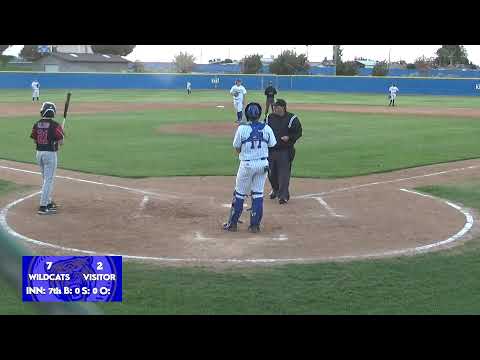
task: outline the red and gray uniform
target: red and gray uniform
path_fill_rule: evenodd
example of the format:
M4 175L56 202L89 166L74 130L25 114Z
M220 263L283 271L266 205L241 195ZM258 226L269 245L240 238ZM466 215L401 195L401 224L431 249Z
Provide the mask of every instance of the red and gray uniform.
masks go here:
M46 206L53 201L52 200L51 196L53 189L53 185L57 163L58 142L64 139L64 133L62 127L55 121L49 118L45 118L36 122L33 127L30 137L36 142L36 159L41 169L43 181L42 188L42 192L40 200L40 206Z

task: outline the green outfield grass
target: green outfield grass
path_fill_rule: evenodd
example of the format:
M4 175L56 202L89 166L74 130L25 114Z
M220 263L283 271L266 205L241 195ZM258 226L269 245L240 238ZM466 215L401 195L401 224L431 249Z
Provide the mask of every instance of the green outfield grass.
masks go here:
M470 118L420 117L412 115L357 114L302 111L297 113L302 122L304 135L297 144L297 156L293 170L295 177L318 177L323 178L344 177L479 157L480 122ZM67 123L67 138L59 159L59 167L93 173L129 177L145 177L185 175L232 175L236 173L237 161L231 145L234 129L232 124L232 136L214 137L206 135L174 135L160 134L157 129L162 125L208 121L224 125L232 121L230 110L211 108L192 111L187 109L167 110L153 110L137 112L72 116ZM34 162L34 147L29 135L33 120L29 117L20 117L15 119L0 118L3 140L0 144L0 158L29 162Z
M452 250L410 257L378 260L220 270L166 267L128 262L124 264L124 302L120 304L101 304L102 310L110 314L480 314L479 264L480 248L477 239ZM463 159L480 157L480 122L475 119L446 117L339 113L299 111L298 115L302 121L304 134L297 147L294 175L327 178L358 175ZM170 135L158 133L157 128L167 124L190 123L209 121L220 124L233 121L232 109L191 109L141 111L71 116L67 123L67 140L59 158L59 167L94 173L129 177L191 175L234 175L238 164L231 145L232 136L215 137L203 135ZM0 158L34 163L34 145L28 137L35 117L23 117L0 118ZM207 102L224 101L220 92L203 92L194 100L179 92L75 91L75 98L84 101L132 101L139 102L164 101ZM419 189L480 210L480 183L472 181L454 186L431 186ZM19 294L0 281L0 314L22 314L35 313L35 309L21 302ZM293 93L290 102L315 102L310 95L327 103L342 101L353 103L362 99L378 100L372 95L310 94L304 97ZM476 98L418 97L416 106L431 106L429 98L438 101L438 106L458 106L475 107ZM24 102L13 94L0 91L0 101L10 101ZM0 180L0 194L14 190L14 185ZM65 91L59 91L51 97L60 104L64 100ZM15 95L26 95L28 102L29 90ZM472 105L459 105L468 100Z
M167 103L218 103L231 101L231 97L227 90L193 90L192 95L187 96L186 91L178 90L151 90L147 89L125 90L97 89L93 90L81 89L72 89L72 102L124 102L137 103L141 102L150 103L154 102ZM280 89L277 97L286 99L288 103L334 104L384 106L388 104L386 92L382 94L337 93L290 91L284 91ZM475 96L438 96L416 95L404 95L400 94L397 98L397 105L404 107L455 107L476 108L480 107L480 99ZM9 102L28 103L31 99L31 90L7 89L0 89L0 102ZM64 101L67 90L41 89L41 101L52 101L62 105ZM247 101L253 100L258 101L262 104L266 101L262 91L248 90Z
M213 270L205 268L187 268L163 267L137 263L124 262L123 303L99 304L105 314L238 314L327 314L347 315L368 314L373 315L390 314L397 315L480 314L480 296L479 277L480 239L476 239L451 250L412 257L340 263L326 263L302 265L288 265L245 269ZM418 189L480 210L480 182L470 182L453 186L429 186ZM0 314L35 314L38 310L29 304L23 304L19 294L0 280ZM0 195L10 185L2 181L0 185Z

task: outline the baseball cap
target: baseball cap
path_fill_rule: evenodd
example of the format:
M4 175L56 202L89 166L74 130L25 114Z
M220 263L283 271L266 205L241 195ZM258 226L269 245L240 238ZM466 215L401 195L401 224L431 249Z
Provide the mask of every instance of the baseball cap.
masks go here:
M282 99L277 99L275 103L274 102L274 106L280 106L284 108L285 110L287 106L287 105L286 101Z

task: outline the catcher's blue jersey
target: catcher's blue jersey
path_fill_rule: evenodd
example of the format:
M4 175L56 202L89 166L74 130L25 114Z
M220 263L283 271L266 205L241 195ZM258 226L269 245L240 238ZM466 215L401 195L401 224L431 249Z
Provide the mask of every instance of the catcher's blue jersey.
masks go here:
M241 148L241 151L239 155L239 160L257 160L268 158L268 148L275 146L277 142L272 129L267 124L256 122L251 123L253 124L243 124L238 127L234 138L233 145L234 148Z

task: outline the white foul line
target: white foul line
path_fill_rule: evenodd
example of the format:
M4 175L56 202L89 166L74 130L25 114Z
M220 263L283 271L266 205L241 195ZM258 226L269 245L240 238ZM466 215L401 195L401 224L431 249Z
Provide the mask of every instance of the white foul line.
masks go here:
M64 176L56 175L55 178L63 179L80 182L91 184L98 185L125 190L146 195L156 196L160 197L164 197L179 198L178 196L167 194L163 194L131 188L118 185L110 184L88 180ZM3 166L0 165L0 168L20 172L28 173L32 174L41 175L41 173L39 172L20 169Z
M471 166L467 167L454 169L438 172L410 177L384 181L375 182L363 184L355 186L335 189L334 190L317 193L301 195L292 197L297 199L308 198L312 197L317 196L325 195L338 192L348 191L360 188L367 187L375 185L385 184L398 182L420 178L433 176L440 175L452 172L456 172L465 170L470 169L474 169L480 167L480 165Z
M345 217L342 215L336 214L334 210L330 207L326 201L325 201L320 197L313 197L313 199L315 199L328 211L331 216L336 217Z

